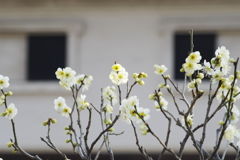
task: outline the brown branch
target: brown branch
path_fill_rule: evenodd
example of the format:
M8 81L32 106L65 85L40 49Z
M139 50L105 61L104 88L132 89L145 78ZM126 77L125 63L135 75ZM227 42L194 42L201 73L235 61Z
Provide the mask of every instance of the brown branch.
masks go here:
M144 151L142 146L140 146L138 137L135 126L134 125L132 121L131 120L131 124L133 128L135 137L136 139L136 145L137 145L140 152L146 160L152 160L152 158Z
M84 137L85 146L88 154L88 157L91 157L91 153L89 149L88 143L87 143L89 131L91 125L92 111L91 112L92 109L87 107L88 111L89 111L89 115L88 124L86 128L86 133Z
M127 91L126 100L128 98L133 87L133 86L137 84L136 80L131 86L128 92Z

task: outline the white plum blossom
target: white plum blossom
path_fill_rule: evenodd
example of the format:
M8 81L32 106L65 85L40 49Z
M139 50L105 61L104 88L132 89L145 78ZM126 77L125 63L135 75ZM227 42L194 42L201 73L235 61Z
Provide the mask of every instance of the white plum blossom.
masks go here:
M189 55L186 59L185 61L191 63L199 63L202 57L201 56L199 51L195 51L197 52L194 52L190 54Z
M112 70L115 71L120 71L124 68L119 64L115 64L112 66Z
M237 129L236 125L229 124L224 133L224 138L230 141L231 142L235 141L234 140L234 137L240 138L240 130L238 129Z
M139 128L141 130L141 134L144 135L146 135L148 132L148 126L147 128L146 123L145 125L144 123L140 125Z
M121 66L121 67L116 69L112 71L111 72L109 76L109 77L112 82L113 83L117 85L121 85L122 84L127 83L128 79L128 73L125 69L125 68ZM114 68L113 66L112 68Z
M142 122L141 118L143 118L145 121L149 119L150 117L149 112L150 114L150 110L147 108L138 107L137 110L138 114L142 117L140 118L138 115L137 118L136 123L138 123Z
M168 102L169 101L167 101L162 97L161 96L159 97L160 101L160 106L158 102L159 101L154 101L155 107L156 110L159 111L161 110L160 108L164 109L163 110L167 110Z
M82 110L83 110L89 106L89 103L85 101L86 95L82 95L82 93L79 98L78 96L76 101L77 101L78 108Z
M212 74L212 83L215 84L216 83L223 78L224 75L223 72L219 71L221 70L217 70L213 72L215 73Z
M63 116L67 118L68 118L70 113L71 113L71 108L67 106L66 106L64 107L63 107L62 111L61 116Z
M60 80L63 79L64 75L64 71L60 68L58 68L56 72L55 73L55 74L58 80L59 78Z
M185 71L187 76L191 76L196 70L201 70L202 68L201 64L198 64L200 61L202 57L201 58L200 52L197 51L192 53L185 59L185 63L181 65L183 66L182 67L183 69L181 70Z
M129 106L133 106L134 108L134 106L138 107L139 105L139 98L138 100L137 96L132 96L128 98L128 102L127 105Z
M88 90L91 83L93 79L94 78L90 75L86 75L83 81L83 85L82 88L83 86L82 90L83 92Z
M68 81L61 81L63 80L59 81L59 85L65 89L67 90L71 90L71 88L74 84L74 80L72 79Z
M188 126L192 126L193 124L193 116L195 115L191 114L193 115L188 115L187 120L187 122ZM180 121L183 127L187 128L185 121L184 116L182 116L181 121Z
M0 89L6 88L9 87L10 83L9 85L9 77L0 75Z
M63 116L67 118L68 118L70 113L71 113L71 108L67 106L66 102L65 104L65 99L61 97L58 97L58 99L55 99L54 102L54 106L55 110Z
M58 99L55 99L54 102L54 106L55 110L59 113L62 113L62 110L66 105L65 99L62 97L58 97Z
M6 117L10 119L11 120L12 119L17 115L18 111L14 104L12 102L5 110L4 112Z
M233 96L234 96L236 100L240 100L240 93L239 95L240 91L240 88L238 86L234 86L233 89Z
M154 66L155 72L154 73L158 75L163 75L165 73L167 69L165 65L162 65L160 66L156 64Z
M114 106L117 102L118 101L117 94L115 91L115 87L113 86L110 87L110 86L106 87L105 87L102 92L102 95L104 100L104 104L109 104Z
M232 112L231 121L232 124L238 122L240 113L239 109L234 105L233 106L233 107L231 111Z
M83 85L83 80L85 77L85 75L84 74L80 74L76 76L75 77L75 83L77 87L81 87L79 86Z
M224 64L221 66L221 70L225 76L226 75L229 74L231 70L231 66L228 65L230 64Z
M223 81L219 89L219 92L225 92L226 93L230 88L231 90L231 83L230 83L227 81L224 82Z
M129 124L131 124L131 121L136 121L138 123L142 121L140 117L139 118L139 114L144 120L148 120L150 117L150 115L148 113L151 111L148 109L146 109L139 107L139 101L136 96L132 96L127 99L123 99L121 104L119 108L119 109L121 112L121 119Z
M81 86L83 91L87 91L90 85L92 80L93 80L93 77L89 75L79 74L81 75L76 75L76 72L69 67L67 67L62 69L60 68L59 67L55 73L56 77L60 80L59 83L62 87L68 90L71 90L71 87L76 86L76 87L80 87Z
M109 104L105 104L103 107L102 111L106 113L108 116L108 114L112 114L113 112L113 107Z
M63 69L64 75L62 79L60 80L67 81L68 81L74 78L76 74L76 72L69 67L67 67Z
M194 78L190 83L189 81L187 88L188 86L188 91L190 91L194 89L196 84L196 82Z
M4 104L5 101L1 99L0 100L0 106Z
M66 89L68 90L72 89L71 88L75 83L75 78L76 72L69 67L67 67L63 69L59 68L58 68L56 72L55 72L57 79L61 80L59 82L60 86L61 86Z
M228 63L230 59L230 54L229 50L227 50L225 46L220 46L222 47L218 47L218 48L215 52L216 57L219 58L220 58L220 60L221 66L222 66Z
M214 71L211 66L210 63L205 60L204 59L203 68L203 72L208 75L212 75Z
M196 63L187 62L182 65L182 66L187 75L191 75L195 72L194 71L202 69L201 65Z

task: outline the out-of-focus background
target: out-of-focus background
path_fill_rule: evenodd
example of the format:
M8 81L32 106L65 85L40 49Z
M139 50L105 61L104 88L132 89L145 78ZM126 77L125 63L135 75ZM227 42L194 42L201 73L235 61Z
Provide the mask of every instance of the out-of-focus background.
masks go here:
M188 31L194 29L194 50L199 50L204 59L210 60L218 46L224 45L229 50L233 58L238 58L240 49L240 1L230 0L203 0L199 1L185 0L51 0L36 1L31 0L0 0L0 74L10 78L10 86L7 90L13 91L13 96L8 98L8 104L13 103L17 106L19 112L15 119L19 143L26 151L41 153L55 153L41 141L39 137L45 137L48 129L42 126L42 122L50 117L56 118L58 123L52 126L52 140L63 152L71 152L71 145L64 142L68 138L63 128L69 124L69 119L62 117L55 112L53 101L60 96L65 98L69 107L74 103L70 92L60 87L55 77L56 68L69 66L79 74L92 75L94 79L89 91L82 93L87 95L86 101L93 103L97 109L100 105L100 89L107 86L112 85L108 77L115 61L125 67L129 74L129 84L133 83L132 74L136 72L146 72L149 76L145 81L145 85L135 87L131 95L137 95L140 100L140 107L147 107L151 110L149 123L158 136L165 141L167 121L160 112L155 111L153 102L148 99L148 95L154 91L159 83L163 81L160 76L155 75L153 65L165 64L168 68L167 73L181 86L182 75L178 72L188 53L190 46ZM111 136L111 147L116 154L138 153L133 132L130 125L118 121L115 126L116 133L125 132L122 136ZM13 137L10 122L7 118L0 118L0 153L10 153L12 149L6 148L6 143ZM209 152L215 143L215 132L222 115L218 115L207 129L207 137L204 146ZM183 140L185 135L184 131L173 123L169 146L178 152L180 146L179 142ZM162 148L151 135L141 136L139 129L140 145L145 147L151 153L159 153ZM202 100L198 101L195 108L195 115L194 126L202 122L207 104L205 92ZM90 133L89 142L92 142L101 130L98 114L94 113ZM163 91L163 95L169 102L169 110L174 113L177 118L182 118L177 113L175 107L166 91ZM191 141L187 143L185 153L196 153ZM82 119L83 127L87 124L88 111L84 111ZM207 92L208 83L204 81L200 88ZM186 111L186 106L179 100L180 109ZM196 139L201 139L201 128L197 133ZM115 114L120 106L115 106ZM97 151L100 144L93 150ZM5 110L2 105L0 111ZM224 147L226 141L222 141Z

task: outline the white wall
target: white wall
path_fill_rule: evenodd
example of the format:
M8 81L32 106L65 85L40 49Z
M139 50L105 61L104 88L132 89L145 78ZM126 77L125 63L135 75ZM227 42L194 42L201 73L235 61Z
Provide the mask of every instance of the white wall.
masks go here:
M26 60L26 35L30 32L49 29L52 30L61 23L59 29L71 35L71 41L68 52L71 57L67 64L80 73L92 75L94 79L89 91L85 92L87 96L86 100L92 103L98 108L100 104L100 88L112 85L108 77L112 66L115 60L124 66L129 73L130 84L133 83L131 76L134 72L145 72L150 76L145 81L145 86L137 86L133 90L132 95L137 95L140 100L140 106L150 108L151 112L151 118L148 122L159 137L165 139L167 123L160 112L155 111L154 106L152 101L148 100L148 95L154 91L162 80L160 76L154 75L153 64L164 64L169 68L167 73L173 77L173 33L177 30L199 29L205 31L215 30L219 35L218 42L219 45L225 45L230 51L234 58L240 55L238 52L240 48L238 41L240 37L239 31L240 25L235 13L231 15L223 17L214 13L209 11L207 16L199 10L190 16L185 10L177 11L172 8L173 12L167 11L165 13L149 8L145 10L141 7L132 9L123 8L104 10L88 10L68 12L53 12L49 17L39 10L30 15L31 11L20 11L13 13L6 12L0 15L0 52L0 74L10 77L10 85L9 90L13 91L14 95L8 99L8 103L15 102L19 112L15 120L20 145L27 150L38 150L47 151L51 150L38 138L46 136L47 128L40 124L49 117L57 118L58 123L52 126L52 138L55 144L61 149L67 151L71 151L70 145L64 142L68 138L63 129L67 124L69 120L59 115L54 111L53 104L54 99L60 96L64 96L67 100L68 105L72 105L71 93L64 90L57 83L27 82L25 79L26 70L25 66ZM124 151L124 152L137 151L135 144L135 139L130 125L119 122L114 126L116 133L126 131L122 136L112 137L113 141L111 143L113 149L117 152ZM0 122L1 132L0 145L1 151L10 151L5 144L13 137L9 120L1 117ZM172 148L178 150L180 141L184 138L184 132L172 122L172 128L171 139L168 145ZM155 139L150 135L144 137L139 134L141 144L149 151L158 151L162 149ZM207 130L212 132L208 134L205 143L205 147L209 149L213 146L215 138L215 130L218 122L222 116L215 118ZM203 100L199 101L195 110L196 119L194 125L199 124L206 110L207 102ZM98 116L95 112L88 142L92 142L100 130L100 124ZM83 123L86 127L87 119L87 114L83 114ZM194 150L190 141L186 146L187 150ZM175 108L171 101L168 109L174 112ZM186 106L180 101L181 110L186 110ZM50 21L56 17L60 19L50 23ZM164 95L169 100L168 94L164 90ZM207 85L203 84L203 89L207 90ZM115 112L118 112L118 106L115 106ZM197 137L202 136L199 131Z

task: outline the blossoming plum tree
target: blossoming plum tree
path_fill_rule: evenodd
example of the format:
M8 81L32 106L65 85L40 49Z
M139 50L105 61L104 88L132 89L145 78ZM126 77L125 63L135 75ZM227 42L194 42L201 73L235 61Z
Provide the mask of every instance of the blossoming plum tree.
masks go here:
M108 86L101 89L101 100L100 109L98 109L91 103L86 101L87 96L79 93L84 92L88 90L94 77L82 74L77 75L76 72L69 67L63 68L58 68L55 73L61 87L72 92L73 100L72 107L69 107L63 97L59 97L54 100L53 107L60 115L69 119L69 125L65 127L66 133L69 137L65 142L71 144L74 152L83 160L92 160L92 151L98 141L102 138L102 142L94 159L97 160L103 146L105 145L111 160L114 160L114 155L110 143L109 135L120 135L123 133L115 133L113 126L119 119L132 126L137 146L140 152L146 160L152 160L152 158L140 144L138 133L135 126L139 124L139 129L142 135L151 134L160 144L162 149L157 160L161 160L166 151L173 155L174 159L181 160L185 145L190 137L199 155L200 160L208 159L209 160L224 160L228 148L226 147L221 157L218 151L224 137L227 141L227 145L233 147L236 151L236 160L240 159L240 130L236 125L239 119L240 112L235 102L240 99L240 89L236 84L240 77L240 71L237 70L238 59L230 58L230 52L223 46L218 48L210 62L202 61L202 57L199 51L193 52L193 44L192 39L193 31L191 31L191 47L190 52L180 70L185 74L184 84L182 91L169 75L165 75L167 68L165 65L154 65L155 73L164 79L149 96L149 99L154 101L154 106L157 111L161 112L168 122L167 132L165 142L156 135L150 125L146 122L150 117L150 109L141 107L139 100L136 95L131 95L131 91L136 84L145 85L143 78L148 78L147 74L143 72L137 73L133 73L133 83L129 87L124 97L121 91L121 85L128 84L129 80L128 73L123 66L115 62L110 73L109 77L111 81L115 86ZM19 112L13 103L8 105L7 101L7 97L12 95L11 91L5 92L4 90L9 87L9 77L0 75L0 89L2 93L0 97L0 105L5 107L0 115L10 119L13 130L14 138L7 143L8 147L13 148L13 153L19 152L32 159L41 160L38 155L31 155L19 146L15 127L14 118ZM203 78L208 78L209 82L209 86L206 115L203 122L194 126L194 106L204 93L200 86ZM211 153L204 149L204 143L206 135L206 128L209 122L221 110L225 110L222 118L219 122L216 137L216 142ZM177 126L181 128L186 134L180 144L180 149L177 153L171 149L168 143L171 134L172 120L176 122ZM91 127L92 111L94 110L100 115L102 129L90 145L88 141L89 129ZM56 119L50 118L42 123L47 127L47 134L46 138L40 138L44 143L63 157L63 159L68 160L68 157L55 146L50 137L51 125L57 122ZM84 110L88 110L89 116L87 126L85 131L81 124L80 116ZM182 111L177 102L175 94L179 94L187 109L186 111ZM172 99L172 103L168 102L164 97L162 90L166 89ZM167 110L170 104L176 108L178 114L176 115ZM195 138L195 132L202 129L202 135L200 139ZM113 115L114 106L119 106L119 111L117 115ZM186 89L192 94L191 99L185 98ZM212 105L215 98L218 102L218 106L213 108ZM73 119L73 114L77 114L77 119ZM234 144L234 138L238 138L238 142ZM74 128L76 122L78 129ZM216 85L215 90L212 85ZM179 115L181 119L177 118Z

